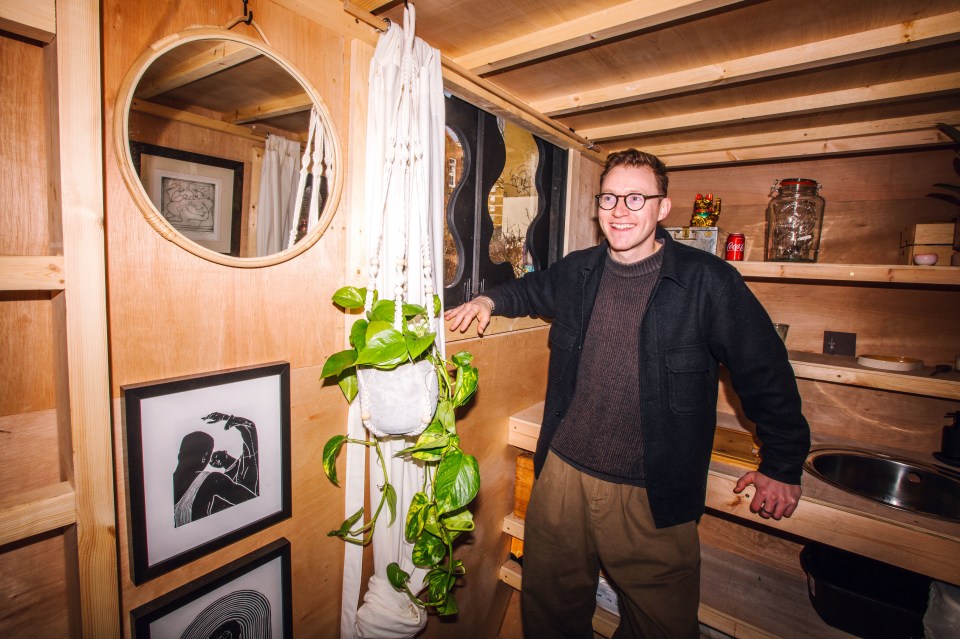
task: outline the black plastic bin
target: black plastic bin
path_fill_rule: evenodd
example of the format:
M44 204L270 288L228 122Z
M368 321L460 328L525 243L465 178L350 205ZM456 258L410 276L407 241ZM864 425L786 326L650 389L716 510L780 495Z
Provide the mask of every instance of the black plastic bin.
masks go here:
M810 542L800 552L801 565L807 575L808 592L813 607L825 623L859 637L871 639L919 639L923 637L923 617L927 606L931 579L922 575L822 544Z

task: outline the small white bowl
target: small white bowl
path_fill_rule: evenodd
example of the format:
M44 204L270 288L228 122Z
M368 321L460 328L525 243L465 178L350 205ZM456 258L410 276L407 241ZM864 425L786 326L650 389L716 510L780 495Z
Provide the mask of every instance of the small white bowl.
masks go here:
M916 265L926 265L928 266L935 265L938 259L938 255L935 253L923 253L914 255L913 260Z

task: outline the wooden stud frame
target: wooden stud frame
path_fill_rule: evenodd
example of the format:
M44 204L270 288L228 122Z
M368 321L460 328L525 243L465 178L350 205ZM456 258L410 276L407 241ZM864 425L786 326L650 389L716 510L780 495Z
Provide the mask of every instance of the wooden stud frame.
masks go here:
M130 194L149 224L165 239L206 260L228 266L254 268L269 266L284 262L302 253L314 245L329 225L339 205L345 174L345 167L340 143L329 111L311 83L285 58L266 44L248 37L217 28L201 27L180 32L162 39L150 46L134 64L118 91L114 133L114 144L121 174ZM332 150L334 171L328 186L328 197L323 206L319 221L309 233L292 247L269 256L241 258L227 255L199 246L179 233L163 218L150 201L134 169L129 144L129 115L134 102L134 93L145 72L154 61L174 48L187 43L211 39L223 40L247 45L268 56L302 85L317 109L324 124Z

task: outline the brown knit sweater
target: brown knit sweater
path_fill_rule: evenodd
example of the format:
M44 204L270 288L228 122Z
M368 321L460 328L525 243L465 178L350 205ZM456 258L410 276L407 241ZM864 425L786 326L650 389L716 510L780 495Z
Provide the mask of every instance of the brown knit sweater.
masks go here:
M585 338L574 398L551 444L551 449L568 463L588 474L608 481L643 486L645 477L643 460L644 448L640 423L639 384L639 337L642 318L659 275L663 252L659 250L651 256L632 264L623 264L607 256L599 290Z

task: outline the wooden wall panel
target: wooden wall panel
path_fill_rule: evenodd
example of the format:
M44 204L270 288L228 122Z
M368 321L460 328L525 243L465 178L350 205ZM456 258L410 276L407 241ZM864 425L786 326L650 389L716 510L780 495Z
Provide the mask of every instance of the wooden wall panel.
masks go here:
M498 568L508 558L510 538L502 532L502 518L513 511L517 449L507 445L507 422L510 415L543 400L546 388L548 327L533 329L489 337L463 339L447 344L448 357L462 349L473 353L479 372L479 388L473 401L458 419L458 428L465 452L477 456L481 471L481 489L473 510L477 528L469 542L458 547L454 553L464 561L467 571L463 587L455 591L460 611L456 626L432 617L423 638L461 637L465 639L496 637L508 606L512 589L498 580Z
M4 546L0 555L0 636L10 639L30 639L42 637L69 637L68 605L64 543L62 535L52 534L26 542Z
M565 225L565 252L571 251L596 245L602 237L597 220L597 207L593 197L599 190L599 177L603 167L593 157L571 151L570 169L568 175L567 215Z
M323 442L346 427L346 405L338 388L320 386L319 371L325 357L343 347L342 315L328 300L343 281L345 211L340 211L315 247L282 265L256 269L237 269L209 263L162 239L143 218L126 189L119 172L112 133L117 91L134 60L152 43L187 26L225 24L242 10L240 3L224 0L154 5L107 0L103 4L105 170L111 347L115 417L122 610L126 635L130 634L125 615L133 608L284 535L292 542L294 629L297 636L336 637L338 633L343 549L340 541L325 534L343 519L343 493L324 478L320 459ZM138 587L130 579L126 501L120 387L127 384L282 360L292 363L293 518ZM300 70L325 101L344 146L345 162L351 161L346 134L352 123L346 107L350 64L344 38L265 0L256 4L256 19L274 48ZM240 24L235 30L258 39L254 29Z

